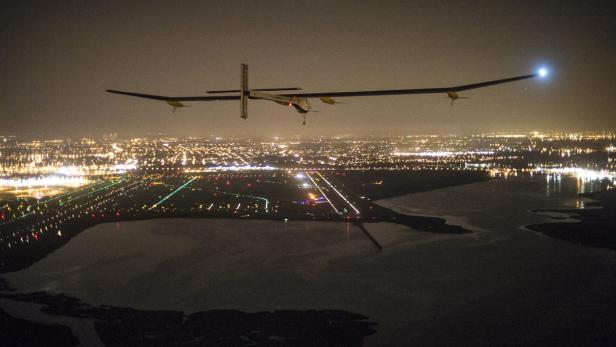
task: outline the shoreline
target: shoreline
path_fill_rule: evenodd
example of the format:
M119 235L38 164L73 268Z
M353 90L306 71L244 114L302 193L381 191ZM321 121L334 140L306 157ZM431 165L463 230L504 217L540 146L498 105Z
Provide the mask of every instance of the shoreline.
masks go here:
M25 247L17 248L12 252L8 252L2 255L1 262L0 274L19 271L28 267L41 260L54 251L70 241L74 237L78 235L87 229L100 224L161 219L173 219L186 218L191 219L244 220L285 221L304 221L350 223L361 225L365 223L378 223L385 222L403 225L411 229L419 231L438 233L465 234L474 232L461 226L448 224L445 218L409 215L402 214L369 201L372 208L372 215L366 218L351 218L347 217L333 218L321 218L298 215L276 216L270 216L263 214L247 217L189 211L148 211L133 215L124 215L116 216L111 213L101 215L94 219L89 219L68 224L63 230L62 238L54 238L47 242L37 242L35 252Z
M325 213L308 213L301 209L288 209L281 213L271 214L263 211L244 213L236 211L212 211L191 205L193 201L189 199L184 206L164 207L160 209L146 209L104 207L73 218L64 218L61 226L46 232L40 231L38 236L32 229L32 236L37 240L29 240L24 236L20 243L15 243L10 247L4 247L0 253L0 274L17 271L27 268L69 242L74 237L89 228L102 223L111 223L166 218L237 219L280 221L309 221L332 222L373 223L387 222L403 225L416 231L451 234L468 234L476 231L454 223L450 224L446 218L435 216L426 216L401 213L376 203L380 200L454 186L486 181L492 179L483 172L458 174L441 173L437 175L431 172L390 172L386 171L360 172L349 171L331 175L330 179L341 189L351 196L361 214L347 212L343 214Z
M70 296L45 292L15 293L0 291L0 303L9 300L13 311L30 309L23 314L14 316L0 307L0 318L11 325L11 331L0 331L0 337L13 338L29 334L34 327L46 334L28 336L27 344L46 345L50 340L63 345L161 345L198 343L199 345L218 344L221 340L230 345L244 345L248 343L259 345L277 344L306 345L331 345L362 346L367 337L377 332L378 323L363 314L336 309L279 310L248 312L232 309L216 309L189 313L173 310L144 310L104 305L94 306ZM35 313L37 318L26 320L22 317Z
M546 223L526 225L527 229L537 232L556 239L598 249L607 249L616 250L616 191L610 190L606 190L593 193L579 194L582 197L593 199L595 201L590 202L588 208L572 209L541 209L533 210L534 213L560 213L569 215L568 219L572 219L576 221L563 222L558 220L563 218L557 218L551 217L557 221L550 223Z

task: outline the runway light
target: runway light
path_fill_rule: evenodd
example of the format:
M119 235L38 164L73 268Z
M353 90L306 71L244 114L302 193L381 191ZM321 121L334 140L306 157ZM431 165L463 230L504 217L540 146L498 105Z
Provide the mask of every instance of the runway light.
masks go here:
M540 68L538 71L539 76L542 78L546 77L548 74L548 70L545 68Z

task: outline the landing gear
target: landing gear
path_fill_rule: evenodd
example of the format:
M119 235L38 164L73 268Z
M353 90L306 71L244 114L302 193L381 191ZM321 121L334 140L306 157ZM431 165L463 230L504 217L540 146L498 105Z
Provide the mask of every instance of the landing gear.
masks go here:
M303 113L302 115L303 119L303 123L301 124L306 125L306 113Z

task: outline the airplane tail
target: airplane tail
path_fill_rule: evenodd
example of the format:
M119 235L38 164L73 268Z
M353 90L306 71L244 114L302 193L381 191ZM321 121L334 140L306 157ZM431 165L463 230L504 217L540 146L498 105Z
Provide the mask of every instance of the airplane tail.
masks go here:
M249 94L248 85L248 66L245 64L241 64L241 80L240 93L241 113L241 117L245 119L247 118L247 103Z

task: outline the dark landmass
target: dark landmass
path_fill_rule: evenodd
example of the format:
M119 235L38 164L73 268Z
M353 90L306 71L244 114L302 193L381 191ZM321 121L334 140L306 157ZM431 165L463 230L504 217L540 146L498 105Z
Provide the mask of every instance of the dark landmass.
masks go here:
M597 200L597 202L590 203L589 206L603 208L577 209L550 209L536 210L533 212L558 212L571 214L573 218L579 219L581 222L569 223L551 223L531 225L527 226L530 229L558 239L587 246L602 248L616 249L616 190L606 190L594 193L580 194L581 196Z
M43 305L42 312L53 315L95 319L95 329L101 340L107 346L314 346L362 346L364 338L375 333L376 323L359 314L338 310L278 310L270 312L262 312L248 313L235 310L216 310L202 311L187 315L179 311L146 311L108 306L93 307L68 296L39 292L27 294L0 294L4 298ZM14 319L9 317L9 321L18 333L26 330L32 323ZM76 344L71 340L59 340L59 344L37 343L45 340L33 340L31 345L58 346ZM65 337L57 330L52 341ZM9 340L14 335L6 335Z
M79 345L79 341L72 333L69 327L61 325L51 325L29 321L13 317L0 308L0 346L12 347L35 346L74 346ZM6 298L5 294L13 293L15 290L9 286L5 279L0 278L0 292L4 292L0 296Z
M4 278L0 278L0 292L14 291L8 284Z
M481 171L420 170L414 171L402 171L405 174L401 175L401 171L387 170L372 170L368 171L341 171L332 176L344 185L346 191L353 192L354 194L363 196L371 200L376 200L413 193L417 193L459 185L473 183L481 181L488 181L490 177L487 172Z
M59 325L48 325L15 318L9 315L0 308L0 345L5 347L42 346L77 346L79 342L68 327Z

